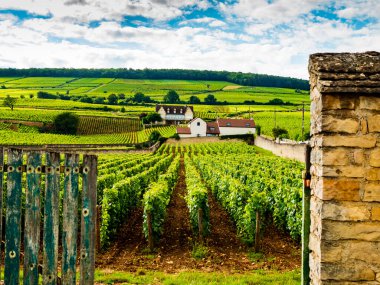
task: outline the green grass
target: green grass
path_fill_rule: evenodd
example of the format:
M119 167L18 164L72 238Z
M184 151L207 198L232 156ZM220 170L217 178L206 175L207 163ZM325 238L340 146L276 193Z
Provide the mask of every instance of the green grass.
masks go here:
M308 92L304 91L300 94L291 89L283 88L255 87L242 86L236 89L228 90L222 90L228 86L239 86L233 83L221 81L203 81L181 80L146 80L103 78L70 78L48 77L29 77L25 78L0 78L0 83L6 86L6 89L0 89L0 98L9 95L17 97L23 95L28 97L30 93L35 95L39 91L45 91L55 94L59 93L65 95L68 90L70 95L87 95L91 97L104 96L114 93L116 94L123 93L128 97L132 96L137 92L142 92L156 100L162 101L165 94L171 89L176 90L180 96L181 100L187 101L193 95L197 95L202 101L208 94L212 94L220 101L227 101L230 103L241 103L247 100L253 100L257 102L267 102L272 99L277 98L294 103L300 104L304 101L309 102Z
M95 281L102 284L158 284L169 285L182 284L201 285L206 284L225 285L248 285L252 284L273 285L279 284L286 285L300 284L300 274L299 270L286 272L281 272L266 270L259 270L247 273L237 273L215 272L209 273L193 271L182 272L173 274L151 271L146 271L142 269L134 273L117 272L117 271L110 272L100 270L96 272Z
M196 244L193 246L192 253L192 257L197 260L200 260L206 257L208 253L208 248L202 244Z

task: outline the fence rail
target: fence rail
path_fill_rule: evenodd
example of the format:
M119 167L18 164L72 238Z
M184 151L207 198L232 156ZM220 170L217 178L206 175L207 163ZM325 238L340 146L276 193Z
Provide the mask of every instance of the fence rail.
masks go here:
M5 245L4 252L0 242L0 260L4 261L4 284L19 284L20 270L22 263L24 284L37 284L40 276L44 284L76 284L77 263L80 269L80 284L94 284L96 230L96 192L97 170L97 156L93 155L48 151L24 150L20 148L8 148L0 147L0 236L2 241L5 232ZM62 264L60 277L58 277L58 263ZM5 208L5 224L2 225L3 217L1 217Z

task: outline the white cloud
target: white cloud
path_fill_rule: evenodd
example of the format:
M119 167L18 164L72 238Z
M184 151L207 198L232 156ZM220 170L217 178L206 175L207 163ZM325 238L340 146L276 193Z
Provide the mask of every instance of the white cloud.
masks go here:
M376 0L342 0L338 1L336 5L338 10L337 15L342 18L351 19L356 18L360 18L361 20L373 17L378 19L380 14L380 1Z
M350 21L332 20L313 15L309 12L316 8L325 10L328 0L274 0L271 4L263 0L242 0L235 4L219 4L220 11L224 11L226 18L220 19L204 16L196 19L186 20L185 6L197 9L207 9L212 1L182 0L135 0L131 6L132 1L69 0L71 5L64 5L63 1L39 0L39 6L33 0L1 0L0 9L22 7L32 13L53 16L48 19L33 18L21 21L11 14L0 14L0 67L79 67L98 68L102 67L161 68L189 68L254 72L308 78L307 63L309 54L318 52L379 50L380 42L380 23L369 24L359 29L354 27ZM178 27L170 27L165 21L151 27L140 26L136 27L122 26L120 20L126 15L141 15L160 21L176 18L184 19ZM361 1L342 0L345 5L337 7L336 15L349 19L357 17L359 10L371 13ZM108 19L101 21L97 27L91 28L86 21ZM238 25L242 29L233 31ZM210 29L218 26L222 29Z
M189 7L194 7L201 10L208 8L210 4L207 0L138 0L131 1L129 0L106 1L102 0L69 0L65 1L49 0L39 0L37 5L35 0L2 0L0 3L0 9L8 9L25 10L33 14L48 16L52 16L59 19L66 18L74 19L79 22L86 22L98 20L113 20L120 21L125 15L138 16L142 16L158 20L166 20L178 17L183 14L182 8Z
M203 18L198 18L187 20L185 20L181 22L180 23L181 26L187 25L198 24L206 24L211 27L222 27L226 26L226 24L225 22L215 18L209 17L201 17Z

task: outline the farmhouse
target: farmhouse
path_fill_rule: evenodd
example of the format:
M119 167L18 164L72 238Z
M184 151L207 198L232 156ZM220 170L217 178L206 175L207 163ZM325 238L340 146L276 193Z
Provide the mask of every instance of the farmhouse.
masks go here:
M206 122L200 118L195 118L189 122L187 127L177 127L177 133L181 138L194 137L214 136L237 135L255 133L255 123L253 119L217 119L216 122Z
M194 113L193 108L194 107L185 105L186 106L164 105L158 105L157 103L156 108L156 112L159 113L162 119L165 124L178 124L185 123L191 121L194 117Z

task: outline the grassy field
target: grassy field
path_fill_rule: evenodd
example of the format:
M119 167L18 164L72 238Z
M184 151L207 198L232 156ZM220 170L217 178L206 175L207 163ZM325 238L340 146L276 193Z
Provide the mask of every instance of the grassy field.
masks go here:
M106 97L110 94L125 94L127 98L132 96L137 92L141 92L155 100L162 101L164 95L171 89L176 90L180 96L181 100L186 101L193 95L198 96L202 101L208 94L212 94L220 101L226 101L230 103L241 103L246 100L264 103L272 99L277 98L294 103L298 104L304 101L308 102L309 98L307 92L297 93L293 89L260 87L243 87L230 82L212 81L172 80L142 80L107 78L76 78L36 77L29 77L27 78L0 78L0 98L9 95L17 97L23 95L27 97L31 94L35 95L39 91L43 91L55 94L68 94L74 96Z
M250 284L275 285L277 284L286 285L300 284L300 271L294 271L284 272L256 270L251 273L237 274L232 274L221 272L206 273L204 272L183 272L175 274L170 274L161 272L141 270L135 273L129 273L113 271L96 271L95 281L99 284L158 284L156 285L165 284L169 285L181 284L202 285L207 284L224 285L246 285Z

